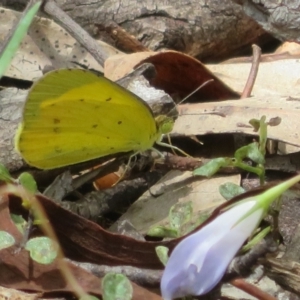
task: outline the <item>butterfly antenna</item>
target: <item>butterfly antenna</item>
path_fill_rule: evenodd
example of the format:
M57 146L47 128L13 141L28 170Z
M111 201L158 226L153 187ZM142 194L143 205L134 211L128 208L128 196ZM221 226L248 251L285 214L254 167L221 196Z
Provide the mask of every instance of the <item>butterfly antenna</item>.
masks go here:
M209 79L211 80L208 80L201 85L188 95L182 100L176 105L178 105L184 102L185 101L195 93L199 90L204 87L210 83L214 81L214 79Z
M183 99L178 103L177 102L176 106L169 111L168 115L176 109L178 105L179 105L185 101L194 94L202 88L209 84L210 83L214 81L214 79L209 79L211 80L208 80L203 83L197 88L189 94Z
M214 79L209 79L211 80L208 80L202 84L192 92L183 99L178 103L177 103L175 107L169 111L168 116L175 108L176 110L177 106L185 101L195 93L199 90L204 87L208 84L214 81ZM188 157L192 157L191 156L179 148L175 146L172 145L171 139L169 134L167 134L168 142L170 144L162 143L157 143L163 146L171 148L172 152L176 155L175 150L176 150Z

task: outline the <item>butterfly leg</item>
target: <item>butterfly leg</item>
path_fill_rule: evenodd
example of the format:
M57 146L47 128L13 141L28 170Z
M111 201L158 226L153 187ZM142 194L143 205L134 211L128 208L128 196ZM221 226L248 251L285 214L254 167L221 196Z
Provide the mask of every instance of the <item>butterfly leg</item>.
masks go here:
M191 156L179 148L175 146L165 143L159 141L155 143L161 146L173 149L178 151L184 155L184 156L191 157ZM155 149L157 151L160 153L159 151Z
M165 158L163 153L162 153L158 150L156 148L152 147L151 150L155 152L163 159Z
M127 163L125 167L125 169L123 173L120 177L114 184L115 185L121 181L124 177L129 169L129 167L131 163L133 157L134 157L136 162L136 157L138 153L133 153L135 154L132 154L129 158Z

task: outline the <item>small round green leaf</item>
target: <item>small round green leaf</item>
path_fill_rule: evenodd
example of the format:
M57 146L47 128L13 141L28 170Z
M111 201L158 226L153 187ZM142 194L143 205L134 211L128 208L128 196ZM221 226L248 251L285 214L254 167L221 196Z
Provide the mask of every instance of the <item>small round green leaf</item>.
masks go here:
M103 300L131 300L133 295L133 290L132 286L130 282L126 276L122 274L111 273L107 273L102 280L102 288L103 292L102 296Z
M178 230L175 229L162 226L154 226L150 228L147 233L148 236L157 237L166 238L164 237L175 238L179 236Z
M36 182L31 174L24 172L18 178L20 184L30 192L32 193L36 193L37 191L37 186Z
M0 164L0 180L4 181L5 182L11 182L12 180L12 178L9 172L3 164Z
M13 245L15 244L15 240L14 237L7 232L5 231L0 231L0 250L8 248Z
M167 247L163 246L157 246L155 249L157 255L160 261L161 261L164 266L166 265L169 258L168 254L169 250Z
M30 257L35 261L42 264L49 264L53 262L57 256L57 245L52 240L47 237L36 237L38 238L33 238L29 240L26 244L25 249L29 251L30 253Z
M192 202L190 201L188 202L178 203L172 206L169 213L169 221L170 227L176 230L180 230L183 224L184 224L190 220L192 216L193 211Z
M253 127L255 132L259 132L258 131L260 127L260 120L256 119L251 119L249 122L250 126L251 124L252 126Z
M27 225L27 221L20 215L12 214L10 214L12 220L18 229L23 235L24 231L24 230Z
M231 182L227 182L219 186L219 191L222 196L227 200L229 200L236 196L241 194L245 192L245 191L242 187Z

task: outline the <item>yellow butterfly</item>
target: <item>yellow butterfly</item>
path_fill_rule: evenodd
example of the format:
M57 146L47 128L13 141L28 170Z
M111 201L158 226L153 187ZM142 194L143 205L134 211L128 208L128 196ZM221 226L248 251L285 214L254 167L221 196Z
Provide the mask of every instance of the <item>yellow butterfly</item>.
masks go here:
M40 169L50 169L78 163L116 153L132 151L136 153L152 148L155 143L161 144L168 147L177 148L161 142L162 135L171 132L174 123L172 118L165 116L159 116L155 119L149 105L137 96L115 83L104 77L86 70L74 69L63 69L48 73L35 83L30 90L25 104L22 123L17 132L15 139L16 148L27 163Z

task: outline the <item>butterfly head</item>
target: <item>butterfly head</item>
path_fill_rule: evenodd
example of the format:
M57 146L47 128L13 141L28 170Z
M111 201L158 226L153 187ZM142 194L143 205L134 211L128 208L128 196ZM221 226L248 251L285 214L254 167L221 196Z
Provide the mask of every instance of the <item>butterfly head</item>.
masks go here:
M173 128L174 124L174 119L165 115L160 115L155 118L159 133L162 134L167 134L171 132Z

